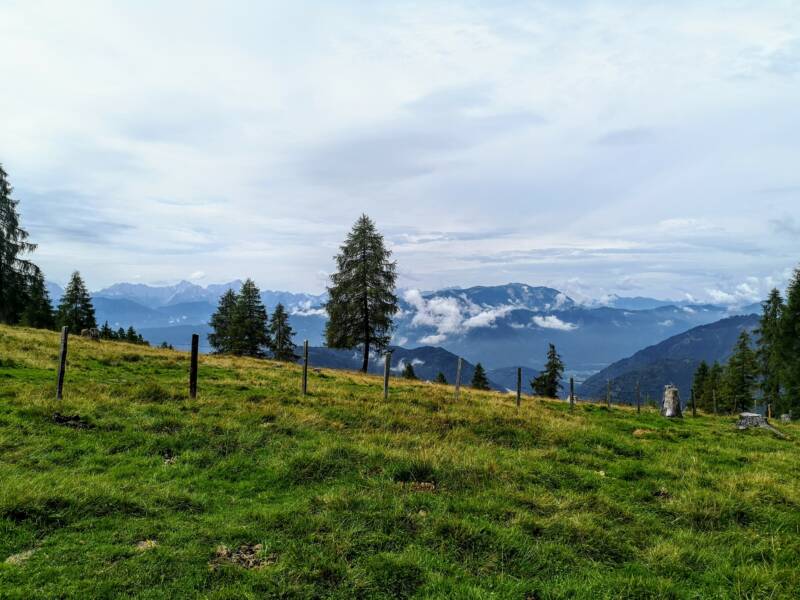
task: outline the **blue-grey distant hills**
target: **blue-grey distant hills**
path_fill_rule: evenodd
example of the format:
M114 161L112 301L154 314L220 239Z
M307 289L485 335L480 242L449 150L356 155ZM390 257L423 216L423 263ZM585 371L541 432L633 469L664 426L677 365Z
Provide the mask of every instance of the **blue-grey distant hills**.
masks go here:
M671 384L678 386L683 403L688 402L694 373L702 360L710 364L715 361L724 362L728 359L742 330L753 331L758 325L759 317L755 314L726 318L710 324L697 327L639 351L629 357L614 363L587 379L579 389L579 395L585 399L604 398L610 380L614 402L634 403L637 380L641 383L642 399L647 395L660 401L664 385Z
M610 297L599 303L581 304L557 289L511 282L506 285L447 289L435 291L400 290L400 305L392 344L405 348L439 347L472 363L481 362L500 386L512 388L515 365L526 368L525 381L543 366L548 344L554 343L565 361L568 372L580 381L613 363L639 350L699 326L733 315L726 307L682 301L668 301L637 297ZM187 348L192 331L201 334L201 351L210 351L207 344L208 322L221 296L227 289L239 289L241 282L237 280L223 284L203 286L185 281L169 286L154 286L137 283L119 283L92 293L100 324L106 321L114 328L133 326L151 343L169 342L177 348ZM279 301L288 309L298 345L307 338L314 347L323 347L323 333L327 316L323 308L326 295L265 290L261 297L270 312ZM57 301L61 288L49 284L51 296Z

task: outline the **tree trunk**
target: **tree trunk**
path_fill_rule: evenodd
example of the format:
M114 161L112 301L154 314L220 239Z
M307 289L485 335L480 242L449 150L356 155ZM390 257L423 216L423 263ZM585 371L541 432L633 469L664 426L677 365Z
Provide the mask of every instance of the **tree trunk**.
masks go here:
M368 372L369 352L370 349L369 338L367 337L364 344L362 368L362 372L366 374Z

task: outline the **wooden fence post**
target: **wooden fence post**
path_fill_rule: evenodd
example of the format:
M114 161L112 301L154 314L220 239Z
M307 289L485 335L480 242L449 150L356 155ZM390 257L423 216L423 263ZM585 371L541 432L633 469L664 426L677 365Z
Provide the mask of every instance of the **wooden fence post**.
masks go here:
M199 334L192 334L191 347L190 377L189 384L189 395L192 399L196 398L197 394L198 361L199 339Z
M641 397L640 382L641 381L637 380L636 387L636 404L637 414L640 414L641 410Z
M609 378L607 381L607 387L606 402L607 408L611 409L611 382Z
M65 373L68 344L68 326L63 326L61 334L60 357L59 362L59 366L57 380L57 387L56 400L62 400L63 396L63 388Z
M691 404L692 416L693 418L696 417L696 409L695 392L694 387L692 387L690 393Z
M383 390L383 394L384 400L388 400L389 394L389 377L390 373L391 359L392 351L390 350L385 353L384 375Z
M517 371L517 379L516 384L517 382L516 393L516 407L519 408L521 403L521 397L522 375L522 368L518 366Z
M462 371L462 358L458 357L457 363L457 367L455 385L455 400L458 401L460 396L461 375Z
M309 359L309 341L305 339L303 349L303 358L302 381L302 394L303 396L307 395L308 367Z
M574 385L574 378L570 376L570 383L569 381L570 388L569 399L570 409L573 409L575 404Z

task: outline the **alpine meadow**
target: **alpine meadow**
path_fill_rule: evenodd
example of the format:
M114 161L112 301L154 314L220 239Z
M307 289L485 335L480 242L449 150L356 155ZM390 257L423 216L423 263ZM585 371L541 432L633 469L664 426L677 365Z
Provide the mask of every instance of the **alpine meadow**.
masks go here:
M461 0L320 3L306 0L63 3L39 0L0 4L0 78L11 86L0 102L0 599L209 599L785 600L800 598L800 192L797 125L800 100L800 4L793 2L641 2L610 0L478 3Z

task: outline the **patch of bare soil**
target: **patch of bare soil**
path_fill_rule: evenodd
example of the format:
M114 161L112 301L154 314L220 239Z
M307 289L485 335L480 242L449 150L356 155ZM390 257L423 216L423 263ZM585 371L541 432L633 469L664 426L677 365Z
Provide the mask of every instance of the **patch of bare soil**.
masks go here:
M436 488L435 483L431 482L418 482L414 481L409 483L410 489L415 492L433 492Z
M149 539L140 541L134 546L137 551L146 551L151 550L157 547L158 545L157 541Z
M218 546L215 552L215 558L209 563L209 567L213 570L217 569L223 564L232 564L247 569L257 569L267 565L274 564L278 558L274 553L266 556L261 555L263 548L262 544L245 544L234 550L233 550L224 545Z

